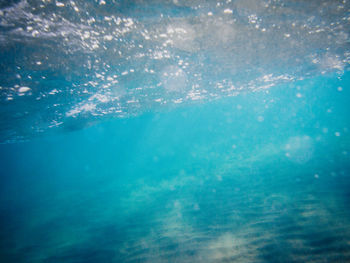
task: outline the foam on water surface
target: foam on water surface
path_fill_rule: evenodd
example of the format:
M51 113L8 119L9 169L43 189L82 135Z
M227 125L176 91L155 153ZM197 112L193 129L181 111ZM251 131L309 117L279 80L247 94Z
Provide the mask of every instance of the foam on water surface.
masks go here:
M349 1L238 0L216 1L91 1L16 0L0 2L0 193L0 262L160 262L350 262L350 159L350 143L349 6Z
M341 75L349 66L349 3L345 1L274 1L270 0L232 1L93 1L46 1L22 0L4 3L0 9L1 81L2 121L0 138L2 142L24 139L62 127L67 123L80 122L85 119L98 120L134 116L150 110L160 110L176 105L211 100L272 87L281 83L294 81L318 75L336 72ZM15 119L9 127L7 118Z

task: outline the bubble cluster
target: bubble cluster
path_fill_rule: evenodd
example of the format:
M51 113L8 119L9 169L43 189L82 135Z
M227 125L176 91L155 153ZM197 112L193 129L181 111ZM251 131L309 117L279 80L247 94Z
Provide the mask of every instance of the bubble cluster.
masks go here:
M235 96L247 91L265 90L281 83L289 82L320 74L335 73L340 75L348 69L350 60L349 39L350 7L348 1L306 1L296 5L294 1L247 0L223 1L137 1L131 4L118 1L46 1L20 0L1 5L0 14L0 47L2 51L0 63L0 100L6 104L6 113L10 119L20 111L28 111L30 116L36 116L31 123L25 116L16 122L29 124L23 133L35 133L34 123L40 123L42 131L56 123L65 122L67 118L80 118L80 114L95 116L122 117L139 114L149 109L199 101L206 101L228 96ZM18 100L25 98L27 102L25 109L20 109ZM91 99L96 94L105 98L101 100ZM23 93L19 87L31 88ZM42 116L43 107L48 113ZM297 92L296 96L301 98L303 94Z

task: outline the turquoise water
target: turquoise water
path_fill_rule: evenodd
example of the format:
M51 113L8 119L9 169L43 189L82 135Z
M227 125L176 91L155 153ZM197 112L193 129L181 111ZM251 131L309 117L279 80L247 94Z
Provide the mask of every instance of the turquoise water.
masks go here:
M349 112L349 74L345 74L340 80L332 77L321 77L299 82L294 86L275 87L266 92L249 93L215 102L179 108L166 112L151 112L132 118L105 122L77 131L1 146L1 256L4 262L234 262L344 262L350 261L350 193ZM340 93L337 87L345 87ZM301 92L301 99L295 95Z
M265 262L350 262L350 88L349 4L345 1L194 1L190 3L182 1L105 1L16 1L0 2L0 43L1 47L0 74L0 262L134 262Z

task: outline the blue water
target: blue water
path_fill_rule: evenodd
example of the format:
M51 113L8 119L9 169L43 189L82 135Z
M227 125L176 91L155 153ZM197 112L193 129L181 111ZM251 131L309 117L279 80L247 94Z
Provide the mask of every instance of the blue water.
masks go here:
M345 1L195 1L191 3L180 1L149 2L107 1L16 1L0 2L0 44L2 48L0 66L0 262L65 262L69 263L106 262L263 262L350 262L350 77L349 4Z
M346 74L339 80L332 77L322 77L296 83L300 90L294 86L276 87L267 92L249 93L215 102L187 107L159 113L151 112L137 117L106 122L73 132L39 138L26 142L1 145L1 255L3 262L233 262L344 262L350 261L350 206L349 117L350 110L348 106L350 75ZM286 144L296 142L293 149L287 150ZM298 92L304 94L300 99L294 95ZM338 86L345 87L342 92L337 91Z

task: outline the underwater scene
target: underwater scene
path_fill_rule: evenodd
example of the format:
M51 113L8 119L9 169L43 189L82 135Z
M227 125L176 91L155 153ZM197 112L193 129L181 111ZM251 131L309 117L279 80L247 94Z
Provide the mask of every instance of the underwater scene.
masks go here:
M203 263L350 262L350 0L191 0L0 0L0 263L33 263L153 263L198 262Z

